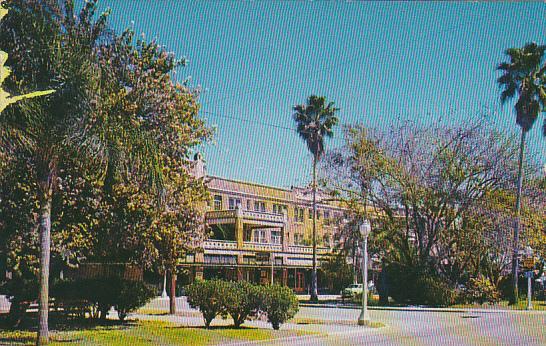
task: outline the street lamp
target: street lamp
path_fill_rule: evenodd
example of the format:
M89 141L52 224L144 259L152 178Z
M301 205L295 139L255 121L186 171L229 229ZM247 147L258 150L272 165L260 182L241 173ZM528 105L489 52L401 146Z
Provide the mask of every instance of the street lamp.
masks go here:
M371 231L371 226L369 220L364 220L359 229L361 235L363 239L363 276L363 283L362 304L362 308L361 313L358 320L358 325L369 325L370 319L368 312L367 306L368 286L368 272L367 274L368 266L367 239Z

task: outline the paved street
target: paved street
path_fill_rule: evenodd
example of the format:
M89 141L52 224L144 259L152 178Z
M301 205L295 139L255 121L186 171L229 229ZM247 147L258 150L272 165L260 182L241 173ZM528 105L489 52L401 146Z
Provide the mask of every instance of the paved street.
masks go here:
M302 306L293 323L284 324L281 328L292 329L300 329L316 333L317 335L298 337L270 342L260 342L240 343L236 345L258 344L271 345L360 345L365 344L384 345L546 345L546 311L455 310L455 312L417 310L370 310L372 320L386 324L381 328L360 327L355 324L359 314L359 309L328 307L310 307ZM184 297L177 299L179 316L157 315L131 315L132 318L160 320L170 321L177 324L199 326L204 325L199 312L189 307ZM168 299L159 298L146 305L145 309L156 311L168 311ZM269 329L270 325L262 321L245 322L245 325ZM231 321L218 318L213 321L213 325L231 324ZM5 300L2 305L6 308Z
M302 307L296 317L298 324L290 323L281 327L307 330L319 333L322 336L310 336L272 342L259 342L259 344L276 345L360 345L364 344L385 345L546 345L546 312L526 311L455 310L456 312L412 310L370 310L372 320L386 324L381 328L370 328L355 326L360 312L356 309L328 307ZM187 316L197 316L196 311L189 308L184 298L178 298L178 307L183 317L179 316L171 321L178 323L202 323L199 317L193 318ZM157 299L146 307L157 309L167 309L168 300ZM262 322L246 323L261 327L268 326ZM217 318L212 324L228 323ZM322 324L315 324L320 319Z

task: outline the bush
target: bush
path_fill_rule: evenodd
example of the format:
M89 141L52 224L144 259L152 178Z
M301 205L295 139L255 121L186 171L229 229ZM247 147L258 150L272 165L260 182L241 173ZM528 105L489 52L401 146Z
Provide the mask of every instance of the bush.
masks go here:
M397 263L392 263L387 267L388 291L392 298L398 303L439 306L448 306L454 304L456 295L455 290L434 273L430 273L421 268L408 267Z
M225 297L225 310L233 319L235 327L239 328L249 316L254 316L259 312L263 295L260 287L245 281L241 281L239 282L232 282L228 283L228 288Z
M112 306L118 311L118 316L120 320L124 320L128 313L135 310L144 305L155 296L155 291L142 282L125 280L120 278L102 278L100 279L91 279L63 280L55 285L52 291L52 295L65 309L69 313L75 314L83 318L87 312L90 312L91 316L96 318L100 317L104 319Z
M478 278L471 278L468 282L466 289L463 290L460 296L462 302L471 304L474 303L484 304L485 303L494 303L500 301L501 295L498 289L492 284L490 280L484 277Z
M278 330L281 324L295 316L299 309L297 298L290 288L276 284L271 286L265 286L263 289L263 311L267 314L268 320L272 325L273 329Z
M143 306L156 296L155 290L142 282L132 282L124 280L120 284L119 295L115 301L114 306L118 314L119 319L123 321L126 317L128 313L134 311Z
M373 293L370 291L368 291L368 306L378 306L380 305L379 301L373 298ZM355 294L351 299L352 302L360 305L361 303L362 305L362 292L359 292Z
M198 308L202 314L205 322L205 326L209 329L211 321L219 314L223 315L227 314L226 303L226 297L229 291L229 284L224 281L216 279L206 281L198 280L186 287L186 293L188 302L192 308Z

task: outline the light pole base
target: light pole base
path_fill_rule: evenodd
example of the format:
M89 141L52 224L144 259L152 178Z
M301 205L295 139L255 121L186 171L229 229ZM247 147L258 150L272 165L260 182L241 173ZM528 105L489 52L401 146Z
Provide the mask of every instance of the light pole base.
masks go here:
M367 326L371 325L371 321L368 317L368 319L359 319L358 321L358 325L361 326Z
M358 319L358 325L363 326L368 326L371 324L371 320L367 311L367 310L365 311L361 311L361 313Z

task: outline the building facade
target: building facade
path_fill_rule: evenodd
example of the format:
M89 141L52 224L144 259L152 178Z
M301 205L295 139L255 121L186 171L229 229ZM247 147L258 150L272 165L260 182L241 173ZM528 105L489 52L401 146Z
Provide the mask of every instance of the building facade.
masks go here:
M285 189L211 176L206 178L210 196L205 218L210 234L210 238L203 243L202 250L188 256L182 266L188 268L193 277L209 279L214 277L232 280L245 280L257 283L280 283L290 287L297 292L308 292L312 266L312 189L297 188ZM325 202L325 196L318 194L316 233L317 245L317 265L332 253L335 242L334 235L337 231L345 210L333 202ZM319 274L319 287L321 287L321 278Z

